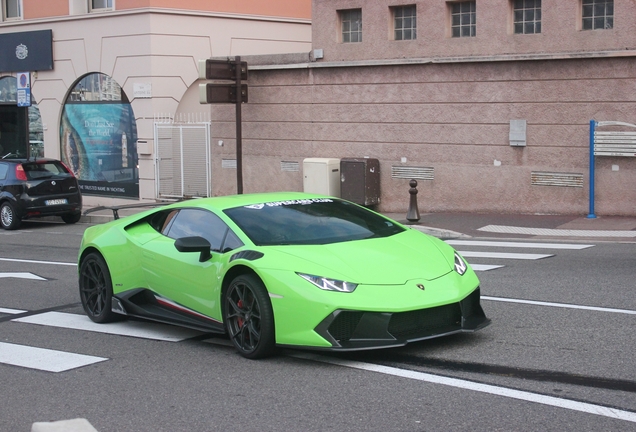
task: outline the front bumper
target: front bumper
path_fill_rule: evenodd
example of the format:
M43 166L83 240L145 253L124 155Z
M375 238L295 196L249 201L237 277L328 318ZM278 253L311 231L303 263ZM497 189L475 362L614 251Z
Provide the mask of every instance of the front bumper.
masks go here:
M386 348L406 345L408 343L463 332L474 332L487 326L492 322L486 316L480 304L480 289L476 288L469 296L458 302L435 307L403 312L376 312L336 310L321 322L314 330L323 338L331 343L331 347L321 348L333 351L350 351L379 348Z

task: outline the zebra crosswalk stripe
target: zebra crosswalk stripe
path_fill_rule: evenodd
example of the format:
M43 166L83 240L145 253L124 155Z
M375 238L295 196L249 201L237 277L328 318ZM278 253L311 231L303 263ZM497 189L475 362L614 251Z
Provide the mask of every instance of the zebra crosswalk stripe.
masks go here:
M474 264L470 264L471 268L475 271L487 271L505 267L504 265L492 265Z
M475 240L447 240L446 243L455 246L473 246L490 247L513 248L549 249L572 250L580 250L589 248L595 245L583 244L562 244L558 243L516 242L479 241Z
M465 240L446 240L446 243L455 247L469 247L474 246L478 247L534 249L565 250L582 250L595 246L588 244L543 243L535 242L521 242L499 241ZM501 252L471 251L459 251L460 254L466 258L483 258L506 259L529 260L535 260L554 256L554 254L507 253ZM505 267L505 265L489 265L473 263L471 259L470 264L474 271L487 271Z
M203 332L175 326L142 321L126 321L103 324L94 323L87 316L77 314L57 312L48 312L44 313L15 319L11 321L17 322L80 330L148 339L172 342L177 342L201 335Z
M108 358L98 357L61 351L0 342L0 363L51 372L61 372L108 360Z
M512 253L486 252L462 251L458 251L461 255L465 257L480 258L492 258L507 259L530 260L536 260L540 259L554 256L554 254L534 254Z

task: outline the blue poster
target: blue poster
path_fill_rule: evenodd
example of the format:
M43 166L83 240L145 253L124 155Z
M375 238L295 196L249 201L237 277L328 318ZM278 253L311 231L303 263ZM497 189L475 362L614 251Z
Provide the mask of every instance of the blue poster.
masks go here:
M137 139L135 122L131 106L125 103L80 103L78 104L66 104L63 111L61 126L62 159L76 175L83 193L99 195L132 197L139 197L136 143Z

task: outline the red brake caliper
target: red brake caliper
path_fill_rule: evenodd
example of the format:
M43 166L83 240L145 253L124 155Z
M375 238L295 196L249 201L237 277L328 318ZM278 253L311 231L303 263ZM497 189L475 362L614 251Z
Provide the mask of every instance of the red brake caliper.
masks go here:
M243 318L239 317L238 316L237 321L238 325L241 330L242 326L243 328L244 322ZM237 306L242 309L243 305L242 299L237 302Z

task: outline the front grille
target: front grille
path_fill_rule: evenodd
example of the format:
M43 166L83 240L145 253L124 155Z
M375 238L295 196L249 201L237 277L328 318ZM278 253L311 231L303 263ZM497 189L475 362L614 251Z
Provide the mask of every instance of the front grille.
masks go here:
M350 339L363 316L365 312L341 311L335 318L328 328L328 331L334 339L340 342L345 342Z
M461 328L461 310L459 302L453 304L407 312L393 313L388 324L387 332L398 340L428 336L454 329ZM360 336L360 329L357 328L365 314L373 316L374 312L341 311L333 320L326 331L338 342L347 342Z
M394 313L391 318L388 328L389 333L398 339L404 339L435 334L437 329L444 329L450 327L461 327L461 309L458 303L453 304L420 310L398 313Z

